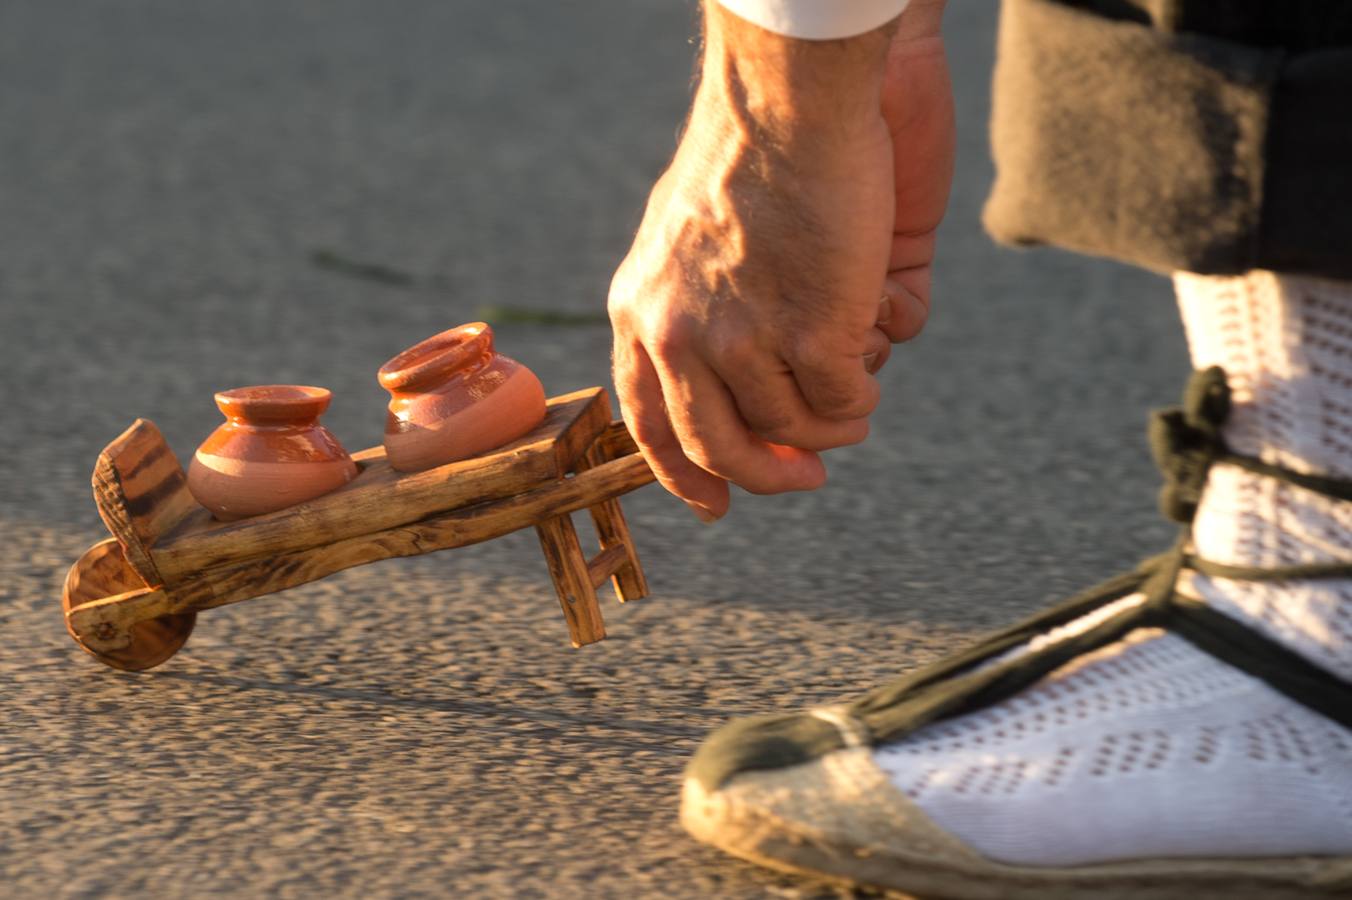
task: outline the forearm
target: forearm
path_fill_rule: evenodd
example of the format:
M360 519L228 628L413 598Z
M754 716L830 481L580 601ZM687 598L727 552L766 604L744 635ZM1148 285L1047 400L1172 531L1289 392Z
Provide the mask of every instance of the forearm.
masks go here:
M882 80L888 51L897 23L895 19L861 35L835 40L805 40L776 34L746 20L710 0L705 5L705 43L700 86L692 115L700 115L702 105L712 104L734 112L759 140L791 144L806 135L823 142L849 141L875 123L879 114Z
M608 307L614 329L615 384L625 420L660 482L708 522L729 508L728 481L756 493L814 489L826 478L818 452L863 441L881 389L874 375L886 360L890 342L913 338L923 324L928 300L928 266L911 260L910 247L933 247L925 235L898 234L897 200L911 200L914 181L932 182L917 221L938 223L948 176L942 151L951 123L943 102L926 102L913 91L945 87L943 59L920 39L936 29L941 2L918 0L916 14L878 18L861 30L814 36L775 32L724 8L801 11L826 17L843 10L902 8L901 0L705 0L705 42L700 83L678 151L652 192L633 246L612 281ZM932 156L940 160L937 174L909 164ZM925 126L900 127L897 113L925 119ZM917 102L897 103L899 91Z

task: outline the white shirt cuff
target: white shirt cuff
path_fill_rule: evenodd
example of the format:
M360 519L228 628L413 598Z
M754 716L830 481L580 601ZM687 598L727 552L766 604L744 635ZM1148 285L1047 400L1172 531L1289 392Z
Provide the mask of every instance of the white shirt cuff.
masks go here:
M721 6L739 16L770 31L789 37L813 40L839 39L855 36L877 28L900 14L908 4L910 0L718 0Z

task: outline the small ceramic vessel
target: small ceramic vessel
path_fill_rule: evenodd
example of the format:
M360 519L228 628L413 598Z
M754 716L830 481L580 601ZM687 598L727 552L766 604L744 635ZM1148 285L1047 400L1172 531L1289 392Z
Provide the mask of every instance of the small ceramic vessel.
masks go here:
M492 330L486 323L478 322L455 327L425 340L397 355L378 370L378 381L391 394L384 441L387 459L399 471L418 471L484 453L529 433L545 416L545 394L539 379L527 367L494 351Z
M341 443L317 419L330 405L331 391L318 387L294 385L268 385L239 388L215 393L215 402L227 419L197 450L188 470L188 486L193 496L219 520L229 521L275 511L321 496L349 482L359 470Z

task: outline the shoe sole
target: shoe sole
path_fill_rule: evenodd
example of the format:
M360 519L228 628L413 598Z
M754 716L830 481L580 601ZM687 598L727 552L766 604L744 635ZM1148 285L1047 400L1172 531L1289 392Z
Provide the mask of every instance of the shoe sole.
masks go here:
M681 823L693 837L740 858L773 869L919 897L970 900L1232 900L1288 900L1352 896L1352 857L1309 857L1150 859L1072 867L1042 868L1006 865L989 861L963 845L954 853L955 839L946 833L936 842L936 827L913 805L900 816L901 825L886 836L886 843L842 840L821 829L807 827L743 797L720 797L726 790L708 792L697 780L686 781L681 810Z

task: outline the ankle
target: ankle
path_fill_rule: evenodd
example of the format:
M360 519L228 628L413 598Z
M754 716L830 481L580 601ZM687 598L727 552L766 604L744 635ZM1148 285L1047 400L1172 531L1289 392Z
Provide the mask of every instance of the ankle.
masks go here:
M1240 276L1222 277L1178 273L1173 277L1195 369L1218 365L1226 371L1233 407L1223 433L1231 450L1297 471L1352 479L1352 284L1257 271Z

